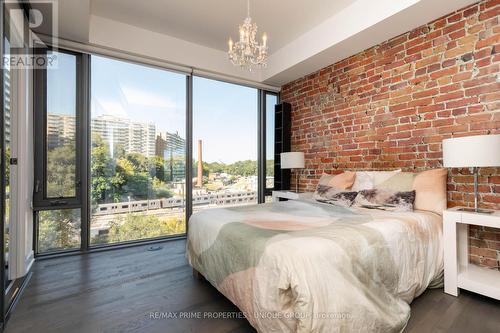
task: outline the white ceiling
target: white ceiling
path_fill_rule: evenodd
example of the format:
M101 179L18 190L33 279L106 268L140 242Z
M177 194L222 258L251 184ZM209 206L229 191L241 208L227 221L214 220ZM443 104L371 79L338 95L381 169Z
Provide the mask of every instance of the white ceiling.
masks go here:
M238 35L238 27L243 21L246 16L247 0L149 0L145 1L133 0L91 0L91 14L122 22L212 48L224 51L227 49L227 42L229 37L236 39ZM295 39L355 1L356 0L250 0L250 13L252 18L258 25L258 33L259 39L263 32L267 32L269 44L269 52L272 53Z
M226 78L230 77L270 85L277 87L334 63L473 3L478 0L277 0L251 0L251 16L259 25L259 36L265 31L268 35L270 54L267 69L248 72L234 66L227 59L227 40L231 35L236 40L238 27L246 16L246 0L59 0L59 29L57 33L61 38L134 56L138 59L144 59L178 65L198 71L209 72Z

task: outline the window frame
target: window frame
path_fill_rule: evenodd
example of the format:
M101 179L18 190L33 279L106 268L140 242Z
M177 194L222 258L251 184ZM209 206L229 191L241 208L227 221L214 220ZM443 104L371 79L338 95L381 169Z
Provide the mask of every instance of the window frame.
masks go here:
M261 156L263 152L265 155L265 127L261 126L263 120L265 126L265 116L262 116L264 108L263 109L262 102L264 100L264 94L268 92L273 93L251 85L232 82L223 80L219 78L213 78L208 76L198 75L192 75L195 77L216 81L227 84L254 89L256 90L256 95L257 101L256 105L257 127L256 137L257 151L257 199L256 204L264 203L265 197L262 191L263 187L261 186L262 180L262 170L264 170L264 183L265 181L265 169L262 169L261 162ZM193 105L191 105L190 116L190 133L191 153L191 158L188 162L192 165L193 161L193 148L195 144L193 141L193 121L194 123ZM193 200L192 196L185 199L192 203L190 209L192 213L193 203L192 205ZM194 90L191 81L191 88L192 90L190 94L191 98L193 98ZM192 194L192 189L193 185L191 181L191 196ZM264 149L262 149L262 144L264 144ZM186 219L187 222L191 214ZM192 179L193 175L192 173L190 179ZM264 134L261 132L264 131ZM187 227L186 232L187 234Z
M91 174L92 128L91 124L92 120L91 103L91 63L92 55L135 65L153 68L163 71L179 74L179 72L142 63L97 53L87 53L83 55L88 56L87 69L86 101L87 105L84 117L87 130L83 131L86 144L84 151L85 174L82 179L84 198L84 204L82 210L82 232L84 228L86 233L85 239L82 234L82 250L88 252L139 245L164 241L170 239L186 238L187 234L188 219L191 215L192 206L188 206L188 193L186 187L185 194L185 203L184 207L186 228L186 232L182 234L177 234L131 240L109 243L91 243L90 232L92 224L92 212L91 191L89 187L91 183ZM186 85L185 124L186 128L185 151L185 186L188 186L188 171L190 172L187 162L192 152L188 151L191 145L189 139L192 127L192 92L192 76L182 72L186 77Z
M44 210L56 210L63 209L82 208L82 175L82 166L84 147L83 132L84 116L87 106L87 99L85 95L86 79L86 60L84 54L72 51L57 49L58 50L48 49L48 50L68 54L75 56L76 70L75 76L76 80L75 117L75 196L54 198L47 196L47 155L48 157L47 145L47 68L33 69L34 95L34 136L35 140L34 149L34 167L35 165L34 184L33 207L35 211ZM47 50L42 50L41 52L46 55Z
M265 197L272 195L274 189L274 185L272 188L266 187L266 179L267 169L266 165L267 159L267 153L266 149L267 145L267 116L269 112L275 113L275 110L267 110L267 96L275 96L278 104L280 103L280 93L264 90L260 90L261 92L259 95L259 107L260 105L259 115L260 119L259 124L259 137L261 141L259 144L260 153L259 154L259 191L259 203L265 203Z

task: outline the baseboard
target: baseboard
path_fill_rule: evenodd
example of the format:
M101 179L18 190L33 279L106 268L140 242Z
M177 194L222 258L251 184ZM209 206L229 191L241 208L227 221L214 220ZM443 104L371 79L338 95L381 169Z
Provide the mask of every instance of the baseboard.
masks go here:
M32 274L31 269L24 277L20 278L14 282L13 283L18 285L16 286L17 285L12 286L17 289L9 306L6 312L4 319L4 329L7 324L11 314L18 302L32 276Z

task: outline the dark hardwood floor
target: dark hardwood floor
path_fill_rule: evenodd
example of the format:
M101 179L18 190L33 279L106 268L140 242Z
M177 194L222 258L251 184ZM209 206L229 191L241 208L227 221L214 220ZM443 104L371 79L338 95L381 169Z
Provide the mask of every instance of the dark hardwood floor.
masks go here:
M238 309L222 296L208 282L195 280L185 258L185 240L179 240L162 243L163 249L156 251L148 251L149 246L145 246L46 260L37 261L34 267L33 276L7 324L5 333L62 332L66 333L85 332L211 332L229 332L238 333L255 332L244 319L212 319L154 318L163 314L167 316L181 312L195 313L207 311L213 313L232 311L236 315ZM470 293L463 293L457 298L444 294L442 289L428 291L413 302L411 319L405 332L500 332L500 302Z

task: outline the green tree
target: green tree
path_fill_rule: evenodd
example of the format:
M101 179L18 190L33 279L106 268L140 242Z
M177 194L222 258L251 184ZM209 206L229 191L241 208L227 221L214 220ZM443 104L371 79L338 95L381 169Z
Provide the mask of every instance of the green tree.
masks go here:
M122 158L125 157L126 153L125 147L121 144L116 143L115 145L114 143L114 153L112 157L116 159Z
M75 144L73 142L49 150L47 153L47 191L50 197L66 197L75 195L75 177L76 155Z
M142 162L136 158L138 154L127 154L126 158L117 161L116 172L123 180L123 182L118 190L122 195L121 201L125 200L129 196L135 199L142 200L147 199L148 197L150 186L150 178L149 173Z
M274 176L274 160L266 160L266 176Z
M250 160L246 160L244 161L238 161L234 163L227 166L227 171L226 172L232 175L237 175L246 176L257 175L257 162L255 161Z
M100 136L95 136L92 143L91 158L91 199L94 204L108 202L116 192L114 190L120 185L122 181L119 177L115 177L115 175L112 161L108 147Z
M181 234L185 233L185 226L184 219L175 217L161 217L150 215L145 215L142 213L137 213L135 214L127 214L124 218L122 217L115 220L112 224L106 241L111 242L121 242L131 240L159 237L161 236ZM103 241L102 237L96 241Z
M133 165L136 172L149 172L149 167L148 158L142 154L138 153L129 153L124 157Z
M154 156L154 157L149 158L149 171L151 178L156 178L161 181L163 182L167 181L167 177L165 167L167 166L163 157Z
M238 161L231 164L225 164L221 162L213 162L211 163L203 162L203 175L207 176L211 173L227 173L231 175L242 176L248 176L257 175L257 161L249 160L243 161ZM197 164L195 161L193 164L193 171L195 175L197 172Z
M38 230L39 236L39 240L38 244L40 252L45 252L55 250L65 249L78 247L80 242L80 225L79 210L63 209L65 210L57 210L41 211L38 216L39 222Z
M167 184L161 181L156 178L154 178L152 183L153 195L154 198L169 198L173 196L173 193Z

